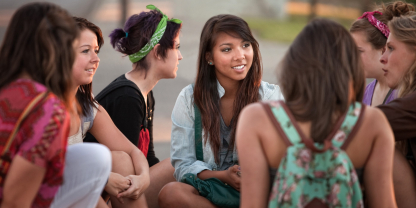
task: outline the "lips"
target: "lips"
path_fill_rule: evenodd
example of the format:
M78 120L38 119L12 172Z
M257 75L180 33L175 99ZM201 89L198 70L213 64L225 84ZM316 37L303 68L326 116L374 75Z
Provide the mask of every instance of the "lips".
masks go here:
M238 72L243 72L246 66L245 64L241 64L243 65L238 65L231 68Z
M386 75L388 72L389 71L385 69L381 69L384 71L384 76L386 76Z

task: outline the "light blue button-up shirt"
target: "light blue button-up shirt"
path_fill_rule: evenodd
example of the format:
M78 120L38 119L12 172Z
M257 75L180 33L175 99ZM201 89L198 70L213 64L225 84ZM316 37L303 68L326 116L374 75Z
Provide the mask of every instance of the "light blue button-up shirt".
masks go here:
M196 159L195 148L194 125L193 89L192 85L187 85L180 93L173 109L171 118L172 122L171 145L171 163L175 169L174 176L178 182L181 180L182 176L188 173L197 174L204 170L217 170L218 166L215 162L215 159L209 143L202 142L203 146L203 162ZM264 101L267 100L282 100L284 99L279 86L262 81L259 89L260 99ZM217 87L220 98L224 95L225 91L217 80ZM238 158L236 149L234 146L233 155L233 160L234 164L238 164ZM204 138L204 130L202 133L202 138Z

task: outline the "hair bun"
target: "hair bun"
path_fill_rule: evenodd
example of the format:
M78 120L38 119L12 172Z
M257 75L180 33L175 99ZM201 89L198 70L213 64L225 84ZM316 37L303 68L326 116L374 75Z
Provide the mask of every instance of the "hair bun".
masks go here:
M412 4L400 1L396 1L383 6L383 10L382 12L388 19L389 20L393 19L393 17L397 17L408 14L415 11L415 7Z

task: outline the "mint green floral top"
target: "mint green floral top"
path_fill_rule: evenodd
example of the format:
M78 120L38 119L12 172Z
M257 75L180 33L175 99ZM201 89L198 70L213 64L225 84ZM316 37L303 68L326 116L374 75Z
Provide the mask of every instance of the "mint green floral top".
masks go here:
M354 167L345 151L346 147L351 141L355 133L359 126L360 119L365 106L358 102L351 104L347 113L339 119L336 125L336 130L322 143L314 143L312 139L306 138L300 130L290 111L284 103L280 101L271 101L263 104L282 138L288 146L286 155L280 163L278 171L274 181L269 200L269 208L282 207L282 208L303 207L314 204L320 207L363 207L362 194L359 182Z

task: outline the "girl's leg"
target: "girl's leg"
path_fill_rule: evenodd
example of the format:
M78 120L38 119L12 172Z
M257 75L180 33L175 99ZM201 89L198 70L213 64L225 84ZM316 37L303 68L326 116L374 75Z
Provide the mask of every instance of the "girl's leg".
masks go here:
M410 207L414 208L416 204L416 185L415 174L409 163L405 157L400 151L396 149L394 154L393 175L394 190L397 204L399 208L410 208Z
M148 204L149 208L158 208L158 195L163 186L170 182L174 182L176 180L173 176L174 172L174 169L170 162L170 158L168 158L150 167L150 184L151 184L145 192L146 200Z
M124 176L132 175L136 175L133 163L131 157L126 153L122 151L113 151L111 152L113 160L112 165L112 172L114 172ZM132 207L136 208L138 207L143 208L147 207L146 199L144 194L143 194L136 200L127 198L123 198L124 200L124 204L122 204L117 200L116 196L110 196L112 208L127 208Z
M163 208L176 208L174 207L183 208L189 208L193 207L198 208L215 208L217 207L204 197L200 196L197 190L193 187L187 184L179 182L170 182L162 188L159 194L159 206Z
M51 206L52 208L73 207L79 207L92 208L96 206L99 198L108 179L111 168L111 155L109 149L103 145L91 143L83 143L79 144L75 144L67 147L65 162L64 177L64 183L59 189L57 194L56 194Z

